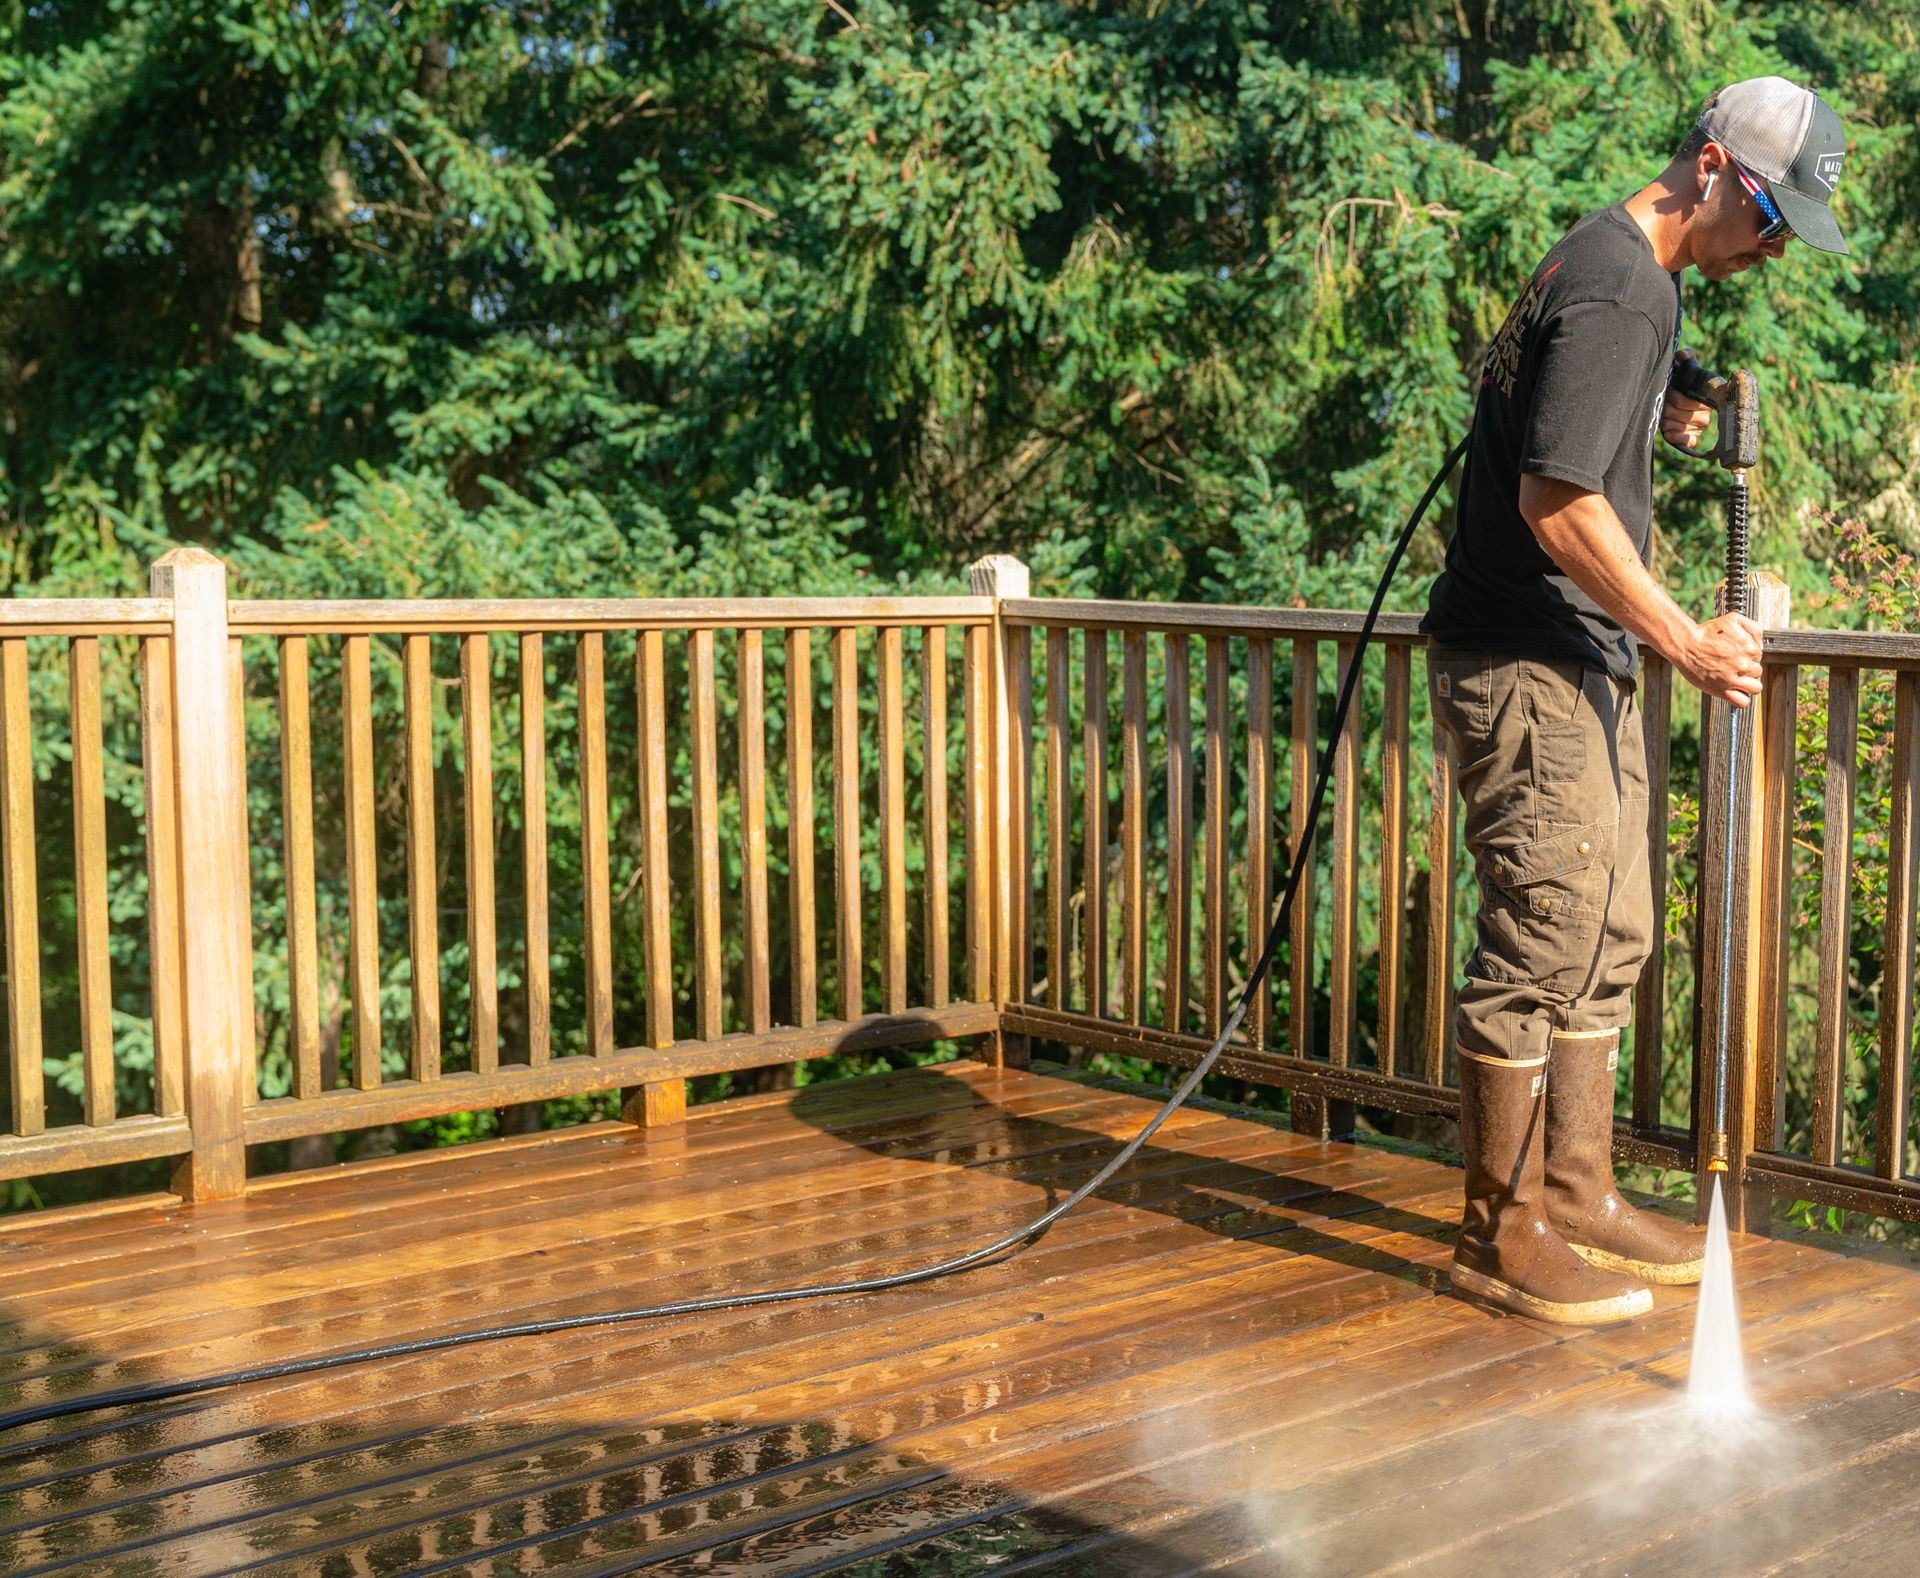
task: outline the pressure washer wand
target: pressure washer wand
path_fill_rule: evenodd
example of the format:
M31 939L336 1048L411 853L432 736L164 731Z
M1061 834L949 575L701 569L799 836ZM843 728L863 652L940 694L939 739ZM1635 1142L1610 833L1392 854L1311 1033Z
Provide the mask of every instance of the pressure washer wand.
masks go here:
M1718 437L1712 449L1693 452L1729 469L1724 611L1750 617L1749 572L1749 472L1758 462L1758 386L1753 373L1741 369L1728 378L1709 373L1689 356L1677 361L1673 384L1683 394L1715 407ZM1748 709L1729 704L1728 753L1720 900L1722 949L1732 936L1734 899L1733 865L1746 815ZM1724 1174L1728 1169L1728 1091L1732 1021L1731 973L1723 956L1717 976L1713 1110L1707 1172Z

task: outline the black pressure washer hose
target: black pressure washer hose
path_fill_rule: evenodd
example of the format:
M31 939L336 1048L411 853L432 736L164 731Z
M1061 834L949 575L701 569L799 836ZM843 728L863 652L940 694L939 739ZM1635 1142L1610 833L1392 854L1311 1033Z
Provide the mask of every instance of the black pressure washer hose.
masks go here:
M501 1325L239 1370L192 1380L146 1384L66 1399L0 1414L0 1432L42 1421L140 1403L168 1400L243 1384L302 1375L336 1367L453 1348L479 1342L840 1295L880 1292L964 1271L1040 1235L1123 1167L1199 1086L1233 1036L1270 969L1311 854L1316 828L1330 781L1335 748L1345 726L1367 649L1389 587L1420 520L1467 446L1465 436L1450 451L1398 536L1364 619L1337 698L1330 736L1321 756L1301 843L1291 861L1277 917L1254 967L1213 1044L1155 1116L1106 1165L1058 1203L1027 1224L983 1246L932 1264L871 1278L698 1299L646 1307Z

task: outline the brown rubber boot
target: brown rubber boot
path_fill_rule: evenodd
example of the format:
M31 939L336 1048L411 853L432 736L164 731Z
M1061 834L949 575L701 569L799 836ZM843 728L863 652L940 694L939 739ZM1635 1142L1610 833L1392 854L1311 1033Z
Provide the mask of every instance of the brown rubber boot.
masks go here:
M1595 1266L1661 1285L1695 1284L1703 1278L1705 1232L1635 1208L1616 1189L1612 1161L1613 1105L1620 1036L1616 1031L1553 1034L1551 1044L1551 1074L1546 1100L1546 1207L1549 1222L1583 1258Z
M1653 1298L1646 1287L1586 1263L1550 1226L1543 1211L1545 1132L1543 1109L1548 1059L1510 1060L1460 1051L1461 1142L1465 1166L1465 1210L1450 1273L1455 1288L1511 1310L1553 1323L1594 1325L1627 1319L1650 1310Z

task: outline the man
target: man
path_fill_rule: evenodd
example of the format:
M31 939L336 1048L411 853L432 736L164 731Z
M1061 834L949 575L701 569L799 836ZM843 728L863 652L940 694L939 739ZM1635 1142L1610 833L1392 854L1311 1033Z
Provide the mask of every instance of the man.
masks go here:
M1467 1202L1451 1274L1457 1289L1552 1322L1585 1323L1627 1318L1651 1308L1648 1285L1698 1282L1704 1249L1698 1232L1633 1208L1614 1189L1611 1143L1615 1071L1632 988L1650 951L1656 916L1647 860L1648 787L1635 683L1637 642L1644 642L1697 688L1742 708L1762 689L1759 628L1736 614L1696 623L1648 572L1653 431L1690 450L1705 430L1710 410L1668 388L1679 343L1679 275L1690 266L1717 280L1779 258L1793 235L1826 253L1848 251L1828 206L1846 151L1843 125L1814 92L1769 76L1719 90L1666 170L1626 201L1584 218L1547 254L1495 339L1484 365L1454 534L1429 600L1432 705L1455 760L1481 893L1477 948L1467 964L1456 1021Z

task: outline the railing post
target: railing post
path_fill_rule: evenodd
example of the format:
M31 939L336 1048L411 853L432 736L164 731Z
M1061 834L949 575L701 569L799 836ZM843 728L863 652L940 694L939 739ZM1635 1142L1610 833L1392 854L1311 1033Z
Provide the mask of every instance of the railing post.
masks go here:
M238 769L243 755L230 680L226 570L221 561L201 548L184 547L167 552L150 569L151 594L172 601L173 734L184 1016L185 1088L194 1149L175 1170L174 1189L190 1200L228 1199L244 1192L246 1180L243 1112L251 1063L250 897L245 876L245 808Z
M1715 1004L1723 971L1731 976L1728 1046L1728 1225L1732 1231L1764 1231L1770 1215L1770 1195L1765 1188L1749 1189L1741 1182L1749 1154L1771 1145L1770 1122L1761 1114L1775 1111L1774 1070L1762 1069L1759 1057L1767 912L1785 904L1763 856L1771 812L1779 812L1778 798L1792 793L1791 776L1767 770L1772 753L1763 748L1783 720L1770 714L1785 708L1784 724L1791 740L1793 697L1770 688L1749 707L1739 762L1729 760L1729 708L1715 704L1708 709L1707 774L1701 797L1702 848L1699 885L1700 1029L1695 1054L1700 1094L1695 1124L1702 1179L1713 1118L1710 1072L1717 1052ZM1790 593L1784 581L1769 572L1749 576L1749 607L1756 622L1766 629L1785 629L1790 619ZM1725 841L1726 805L1735 788L1734 772L1741 775L1745 813L1730 860ZM1734 882L1732 935L1721 937L1721 895L1728 880ZM1704 1223L1712 1192L1702 1188L1696 1210Z
M1027 935L1030 869L1026 846L1032 834L1027 804L1031 782L1030 662L1027 629L1010 625L1003 619L1002 603L1030 595L1029 567L1011 555L989 555L969 567L972 593L994 599L989 721L992 808L990 844L993 875L990 925L993 1002L1003 1014L1009 1002L1024 1002L1029 996ZM1024 1067L1030 1058L1027 1037L1007 1034L997 1026L990 1039L990 1060L998 1066Z

